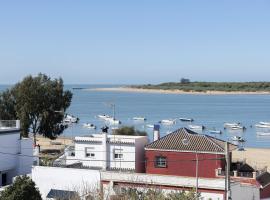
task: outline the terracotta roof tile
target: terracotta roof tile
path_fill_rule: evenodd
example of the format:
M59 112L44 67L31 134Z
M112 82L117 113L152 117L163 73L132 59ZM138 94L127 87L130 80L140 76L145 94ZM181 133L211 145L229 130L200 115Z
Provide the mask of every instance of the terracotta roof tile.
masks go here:
M186 128L181 128L163 137L158 140L151 143L146 146L146 149L150 149L169 150L174 151L203 152L224 153L225 151L225 141L206 135L196 133ZM230 151L237 148L234 144L229 144ZM186 145L185 143L186 140Z

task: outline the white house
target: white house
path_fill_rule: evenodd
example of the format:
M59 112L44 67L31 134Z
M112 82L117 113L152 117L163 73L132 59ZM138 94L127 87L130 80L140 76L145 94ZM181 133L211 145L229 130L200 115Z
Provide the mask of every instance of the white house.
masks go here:
M19 175L25 175L31 173L31 171L34 159L33 158L33 143L32 139L28 138L20 138L20 120L0 120L0 187L10 184L12 182L12 178Z
M95 134L88 136L79 137L75 137L75 146L73 150L68 149L63 157L58 160L65 159L65 165L69 165L80 164L85 168L99 169L106 170L123 170L139 172L144 172L144 147L148 142L147 136L135 136L113 135L108 135L105 133L100 134Z

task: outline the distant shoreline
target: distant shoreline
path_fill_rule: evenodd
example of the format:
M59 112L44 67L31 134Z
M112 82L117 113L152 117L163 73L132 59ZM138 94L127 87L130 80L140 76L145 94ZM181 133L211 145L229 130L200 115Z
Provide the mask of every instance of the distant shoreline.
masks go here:
M132 87L116 87L112 88L96 88L82 89L88 91L92 91L117 92L121 92L140 93L148 93L167 94L192 94L197 95L195 94L206 95L228 95L226 94L237 95L247 94L254 95L270 95L270 92L264 91L266 92L260 91L256 92L238 91L227 92L225 91L202 91L204 92L193 91L173 90L153 89L132 88L130 88Z

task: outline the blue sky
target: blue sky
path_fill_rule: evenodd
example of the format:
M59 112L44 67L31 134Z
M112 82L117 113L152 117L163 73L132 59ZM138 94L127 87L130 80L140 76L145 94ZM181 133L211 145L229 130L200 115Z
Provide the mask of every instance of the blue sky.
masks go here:
M26 75L42 72L54 77L62 77L66 83L122 83L126 84L135 83L155 83L167 81L177 81L182 77L187 77L193 80L218 81L270 81L270 1L264 0L255 1L243 0L181 0L171 1L159 0L114 1L64 0L29 1L0 0L0 83L14 83L20 80Z

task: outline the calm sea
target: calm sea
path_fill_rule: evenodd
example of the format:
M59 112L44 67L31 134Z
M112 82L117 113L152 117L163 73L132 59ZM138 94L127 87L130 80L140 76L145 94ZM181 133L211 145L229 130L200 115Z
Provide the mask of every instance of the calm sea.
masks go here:
M80 118L79 124L74 124L63 133L69 136L86 135L100 131L100 127L104 126L104 122L96 117L99 114L107 114L112 115L112 109L109 104L114 103L116 106L116 118L121 120L123 125L130 125L134 126L138 129L147 131L151 140L153 130L146 128L145 124L154 124L163 119L175 119L181 117L194 118L193 124L206 126L207 128L203 133L219 138L230 141L233 136L242 136L246 141L244 147L270 147L270 136L257 136L256 132L270 132L270 130L257 130L254 125L258 122L263 121L270 121L270 95L192 95L138 93L114 92L96 91L76 90L72 90L73 87L93 88L104 87L116 87L113 85L68 85L67 88L73 91L73 100L68 112ZM224 122L239 122L247 128L246 131L228 131L223 129ZM161 136L165 135L169 132L181 127L187 127L189 123L183 123L178 120L176 124L172 126L161 126ZM87 122L95 124L98 128L95 130L90 130L81 125ZM136 116L146 116L147 122L135 122L131 119ZM221 135L215 135L208 133L207 129L214 129L224 131ZM0 88L1 91L9 86L3 85Z

